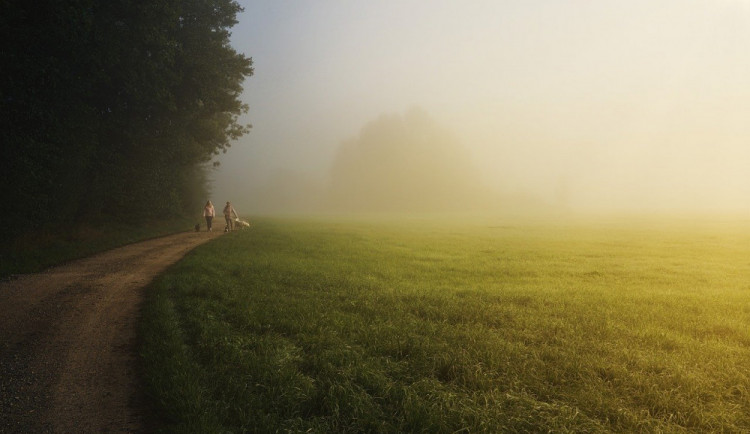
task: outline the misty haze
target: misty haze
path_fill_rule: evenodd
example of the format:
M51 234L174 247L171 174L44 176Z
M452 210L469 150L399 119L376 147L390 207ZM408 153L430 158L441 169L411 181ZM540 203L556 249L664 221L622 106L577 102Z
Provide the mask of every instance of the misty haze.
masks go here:
M485 210L535 209L541 212L740 213L750 212L750 182L745 172L750 163L748 111L750 107L750 59L744 41L750 40L749 3L739 0L596 2L418 2L285 7L269 1L248 5L233 36L235 45L252 54L258 70L244 92L253 129L220 158L221 168L213 173L213 194L236 201L245 212L289 212L397 209L405 211L450 210L482 204ZM431 126L409 126L410 107L417 107L431 119ZM408 128L427 128L431 143L407 135Z
M414 108L403 114L385 114L365 125L357 136L341 143L327 172L318 177L290 171L277 171L256 194L260 209L279 212L442 213L484 213L528 210L529 203L502 196L488 187L467 150L450 130L440 125L422 109Z

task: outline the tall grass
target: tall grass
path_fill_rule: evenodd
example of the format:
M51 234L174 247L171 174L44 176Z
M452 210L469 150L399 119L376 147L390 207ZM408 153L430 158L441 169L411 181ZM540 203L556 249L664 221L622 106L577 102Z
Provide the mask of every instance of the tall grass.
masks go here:
M197 249L152 285L144 310L142 351L150 392L164 416L165 432L633 432L750 431L750 227L734 223L708 224L666 222L566 224L490 222L453 223L428 221L378 222L267 219L258 221L251 230L228 235Z

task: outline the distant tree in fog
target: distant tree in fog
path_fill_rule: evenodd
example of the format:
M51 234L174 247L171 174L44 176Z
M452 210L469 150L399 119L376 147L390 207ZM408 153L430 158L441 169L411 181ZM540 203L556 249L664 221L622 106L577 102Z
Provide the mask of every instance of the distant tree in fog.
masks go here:
M414 108L403 115L384 115L365 126L357 137L342 143L331 168L329 198L333 206L343 210L372 212L401 212L405 211L424 212L457 211L477 206L485 194L480 179L467 151L450 131L440 125L423 110Z

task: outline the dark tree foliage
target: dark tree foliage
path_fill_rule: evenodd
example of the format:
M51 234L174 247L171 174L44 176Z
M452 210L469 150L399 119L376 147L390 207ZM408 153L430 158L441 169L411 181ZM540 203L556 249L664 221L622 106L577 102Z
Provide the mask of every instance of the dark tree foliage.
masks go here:
M0 138L2 142L0 179L4 191L3 236L21 226L30 229L43 225L110 218L132 221L183 214L205 199L205 164L225 149L248 129L237 118L248 109L240 101L243 80L252 74L252 60L236 52L229 44L230 30L242 8L232 0L0 0Z

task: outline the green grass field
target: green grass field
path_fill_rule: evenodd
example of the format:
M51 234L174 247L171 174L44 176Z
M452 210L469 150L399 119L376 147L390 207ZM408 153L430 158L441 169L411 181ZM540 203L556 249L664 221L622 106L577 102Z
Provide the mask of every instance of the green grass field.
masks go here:
M464 223L416 219L384 220L262 219L246 231L230 234L197 249L150 286L143 313L141 349L149 391L164 419L164 431L183 432L750 432L750 221L612 220L595 222L469 221Z

